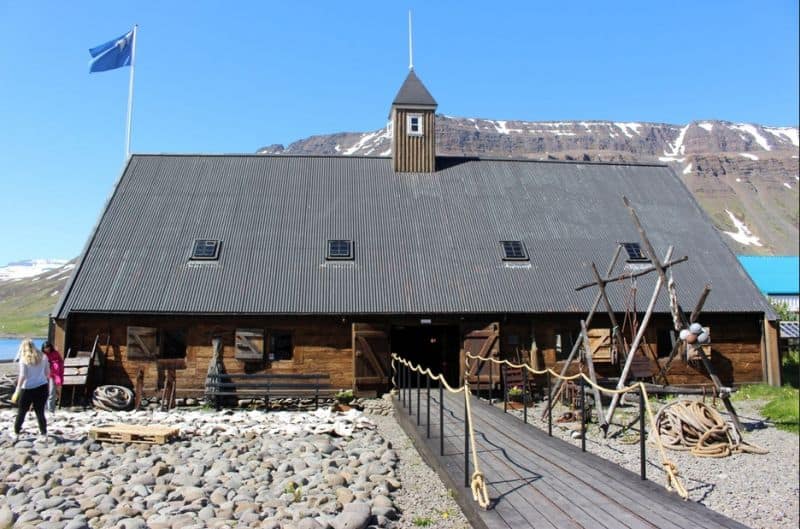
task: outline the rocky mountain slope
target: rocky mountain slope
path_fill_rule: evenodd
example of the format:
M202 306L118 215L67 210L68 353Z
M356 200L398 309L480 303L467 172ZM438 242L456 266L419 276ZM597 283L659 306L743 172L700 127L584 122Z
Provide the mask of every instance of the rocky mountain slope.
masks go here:
M755 124L740 124L722 121L697 121L684 125L653 123L591 121L535 122L449 117L440 114L437 118L437 153L444 155L475 155L483 157L579 160L588 161L627 161L660 162L669 164L684 181L737 254L798 255L798 127L768 127ZM258 150L263 154L309 154L375 156L390 156L391 131L387 128L365 133L339 133L309 137L288 145L272 145Z
M0 336L47 336L48 315L54 308L75 264L75 261L55 260L33 260L14 263L0 268Z

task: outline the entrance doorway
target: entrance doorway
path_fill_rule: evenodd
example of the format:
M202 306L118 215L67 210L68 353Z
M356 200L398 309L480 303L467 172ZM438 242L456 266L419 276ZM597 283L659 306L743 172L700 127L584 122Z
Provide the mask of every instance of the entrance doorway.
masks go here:
M415 364L419 364L424 368L429 368L435 375L443 374L447 383L455 388L459 383L460 333L457 325L416 325L414 326L392 326L391 331L391 347L393 352Z

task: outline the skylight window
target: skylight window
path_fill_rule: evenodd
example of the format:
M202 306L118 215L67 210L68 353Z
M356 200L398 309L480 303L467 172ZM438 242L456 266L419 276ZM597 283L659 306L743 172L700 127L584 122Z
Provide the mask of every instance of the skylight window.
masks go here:
M194 241L191 257L191 260L200 260L204 261L217 260L219 256L220 244L220 240L198 239Z
M628 256L628 262L649 262L650 260L643 252L641 248L639 243L631 242L621 243L623 246Z
M500 241L503 248L504 254L503 260L512 261L525 261L529 259L524 245L521 241Z
M331 260L351 260L354 258L353 247L353 240L328 240L328 245L326 259Z

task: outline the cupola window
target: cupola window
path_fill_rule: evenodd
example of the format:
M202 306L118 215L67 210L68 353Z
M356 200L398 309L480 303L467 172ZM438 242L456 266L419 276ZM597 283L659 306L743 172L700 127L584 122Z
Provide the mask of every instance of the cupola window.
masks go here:
M407 118L407 131L408 135L413 136L419 136L423 135L422 114L410 114Z

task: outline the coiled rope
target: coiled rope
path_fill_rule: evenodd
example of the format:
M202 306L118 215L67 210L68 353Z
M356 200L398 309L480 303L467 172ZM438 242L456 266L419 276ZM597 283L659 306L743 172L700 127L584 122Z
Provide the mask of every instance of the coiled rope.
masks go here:
M412 370L428 377L434 381L438 381L449 392L454 394L463 393L465 401L465 413L468 418L469 426L470 449L474 463L474 471L471 477L470 486L474 499L482 509L488 509L490 501L484 475L480 470L479 462L474 433L474 423L471 410L469 385L465 377L464 385L459 388L454 388L450 386L441 374L435 376L428 367L424 369L418 364L413 364L407 360L393 353L392 356L392 382L395 388L399 388L395 376L397 370L394 362L398 362ZM467 359L466 364L468 368L469 362ZM440 407L444 404L440 402Z
M698 400L679 400L666 405L660 410L655 419L658 437L663 440L667 448L682 451L690 451L694 456L718 458L726 457L733 453L743 453L766 454L768 450L744 441L739 433L731 423L725 421L718 411Z
M98 386L94 391L92 404L97 408L108 411L122 411L130 409L133 403L134 393L129 389L121 386L111 385Z
M571 376L562 376L551 369L537 370L532 368L526 364L516 364L506 360L482 357L466 352L465 355L467 359L486 361L501 365L506 365L518 369L525 369L536 375L549 374L564 381L569 381L581 378L591 386L601 392L612 395L633 392L641 392L644 397L645 408L650 422L652 431L658 431L645 386L642 381L619 389L608 389L597 384L582 372ZM678 471L676 465L666 456L666 452L659 435L655 435L654 439L660 453L662 466L667 476L666 489L675 491L684 499L688 499L688 493L684 486L678 478Z

